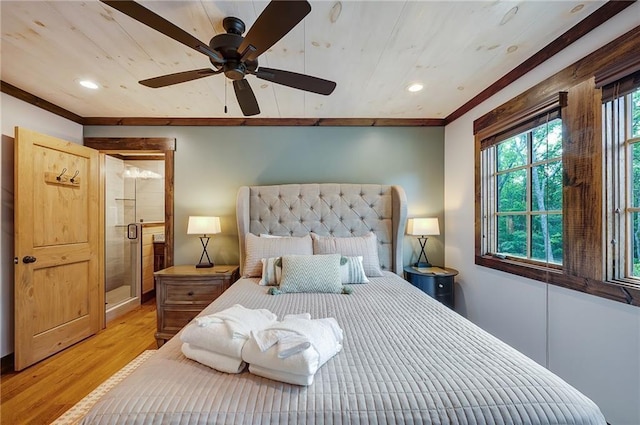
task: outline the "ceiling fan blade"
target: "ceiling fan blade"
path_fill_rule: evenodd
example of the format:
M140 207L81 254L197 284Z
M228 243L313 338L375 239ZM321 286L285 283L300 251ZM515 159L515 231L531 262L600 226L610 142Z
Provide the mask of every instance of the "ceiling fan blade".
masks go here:
M273 0L266 7L246 34L244 40L237 50L242 53L250 46L256 49L247 54L247 60L253 60L266 51L298 24L311 10L310 4L306 1L287 1Z
M260 110L256 99L253 91L251 87L246 79L239 80L234 80L233 83L235 93L239 104L242 111L245 116L250 116L259 114Z
M167 20L139 4L134 1L128 0L99 0L102 2L138 21L185 45L193 49L210 57L220 64L226 62L218 53L212 50L209 46Z
M158 88L194 80L216 74L220 72L209 68L205 68L203 69L193 70L161 76L139 81L139 84L153 88Z
M260 67L255 73L256 77L268 81L306 91L324 95L328 95L332 93L336 86L335 82L307 75L282 70Z

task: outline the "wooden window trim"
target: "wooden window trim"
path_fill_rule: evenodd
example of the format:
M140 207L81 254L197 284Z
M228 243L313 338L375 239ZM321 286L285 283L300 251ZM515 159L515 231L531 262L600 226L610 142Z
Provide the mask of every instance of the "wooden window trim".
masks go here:
M495 144L509 137L499 137L505 133L516 135L523 131L519 130L525 127L529 128L528 124L542 116L567 105L567 92L560 91L547 96L536 103L523 108L514 110L507 114L503 114L496 122L493 110L473 122L474 135L482 140L489 140L495 137L495 141L490 144ZM483 148L487 145L488 141L484 143Z

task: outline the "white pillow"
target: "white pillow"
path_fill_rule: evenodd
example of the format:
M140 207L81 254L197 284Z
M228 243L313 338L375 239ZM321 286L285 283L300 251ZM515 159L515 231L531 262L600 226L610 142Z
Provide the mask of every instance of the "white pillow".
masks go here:
M340 262L341 256L338 254L330 254L326 255L286 255L282 257L282 280L278 289L285 293L297 293L301 292L314 293L342 293L343 288L340 276Z
M378 251L377 236L371 232L365 236L355 237L331 237L321 236L314 233L310 233L313 239L313 250L314 254L327 254L338 253L346 257L363 256L363 266L366 276L371 277L378 277L383 276L380 265Z
M313 247L310 235L302 237L261 238L248 232L245 237L245 258L243 270L243 277L257 277L262 275L262 264L261 259L266 258L277 257L285 255L309 255L313 254Z

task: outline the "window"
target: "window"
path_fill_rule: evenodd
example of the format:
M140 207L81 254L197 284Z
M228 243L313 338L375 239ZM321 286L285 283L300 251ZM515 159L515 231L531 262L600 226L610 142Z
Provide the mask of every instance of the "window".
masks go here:
M496 259L518 265L520 269L513 272L530 277L527 270L558 270L562 268L563 257L563 123L561 117L562 108L566 106L567 92L559 92L526 109L503 115L502 120L495 119L492 125L484 125L481 118L475 122L477 164L476 171L476 181L480 190L476 200L479 235L476 240L476 262L505 270L505 266L486 259Z
M521 127L497 137L492 145L483 151L483 177L486 202L483 215L484 225L485 253L493 253L516 260L528 260L534 262L562 264L562 123L557 112L552 114L546 114Z
M603 87L603 137L607 154L605 168L607 179L605 189L607 200L607 236L610 246L607 252L607 279L640 286L640 71L636 73Z

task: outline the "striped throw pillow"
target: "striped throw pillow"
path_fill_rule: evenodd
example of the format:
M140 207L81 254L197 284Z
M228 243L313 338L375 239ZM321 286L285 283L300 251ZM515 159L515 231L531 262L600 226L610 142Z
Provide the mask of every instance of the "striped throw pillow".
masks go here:
M261 259L263 265L262 272L262 277L260 281L259 280L259 285L268 286L276 286L280 284L281 278L282 266L282 262L281 257L273 257L269 258L265 258Z
M340 265L341 281L344 284L354 284L369 283L369 282L363 268L363 256L348 257L342 256Z

